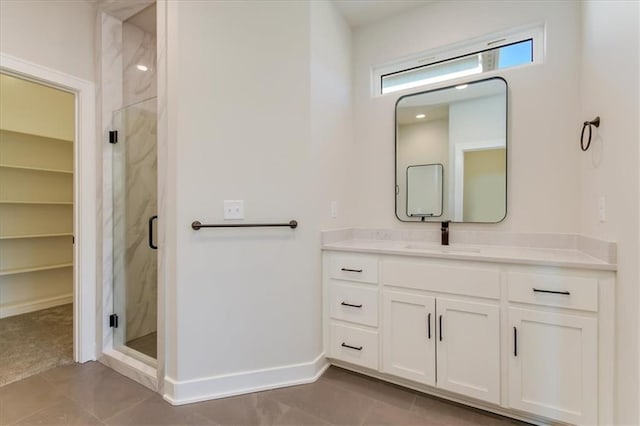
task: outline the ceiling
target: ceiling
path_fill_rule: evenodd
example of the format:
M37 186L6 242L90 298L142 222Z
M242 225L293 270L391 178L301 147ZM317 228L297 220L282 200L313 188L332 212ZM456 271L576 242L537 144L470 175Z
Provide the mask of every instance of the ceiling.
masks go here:
M397 109L397 125L404 125L420 123L426 123L431 121L448 119L449 115L449 104L439 104L441 105L419 106L412 106ZM415 117L418 114L424 114L427 116L420 119Z
M349 24L353 28L371 23L392 16L398 15L411 9L432 3L436 0L332 0Z
M354 28L384 19L433 2L437 0L333 0L337 8L351 27ZM152 34L156 34L156 7L154 2L151 6L147 7L127 20L127 22L137 26L147 32Z

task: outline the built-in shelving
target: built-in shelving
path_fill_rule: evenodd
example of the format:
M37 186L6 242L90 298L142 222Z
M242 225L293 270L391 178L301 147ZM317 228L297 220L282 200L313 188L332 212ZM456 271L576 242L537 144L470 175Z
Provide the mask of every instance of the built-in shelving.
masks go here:
M66 237L70 237L74 234L70 233L57 233L55 234L43 234L21 235L14 235L0 236L0 240L25 239L34 238L49 238Z
M31 205L29 204L38 205L73 205L73 201L31 201L9 200L0 200L0 204L20 204Z
M37 167L23 166L17 165L1 164L0 162L0 168L16 169L21 170L27 170L36 172L55 173L69 174L73 174L73 170L67 170L53 169Z
M19 268L0 271L0 276L5 276L10 275L27 273L34 272L52 270L72 267L74 263L62 263L64 264L59 264L39 266L35 267L25 268Z
M0 203L0 304L0 310L18 305L22 308L9 315L43 309L43 301L48 301L46 307L53 306L50 301L55 299L59 303L68 303L68 296L73 290L73 203L74 146L72 141L0 129Z

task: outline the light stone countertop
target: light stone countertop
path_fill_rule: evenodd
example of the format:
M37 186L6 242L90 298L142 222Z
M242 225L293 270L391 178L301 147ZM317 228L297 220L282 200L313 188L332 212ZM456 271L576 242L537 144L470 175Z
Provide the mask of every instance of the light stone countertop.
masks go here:
M431 242L422 242L372 239L349 239L322 244L322 250L407 256L441 259L533 265L608 271L617 271L617 265L597 258L576 249L565 249L488 245L454 244L444 246Z

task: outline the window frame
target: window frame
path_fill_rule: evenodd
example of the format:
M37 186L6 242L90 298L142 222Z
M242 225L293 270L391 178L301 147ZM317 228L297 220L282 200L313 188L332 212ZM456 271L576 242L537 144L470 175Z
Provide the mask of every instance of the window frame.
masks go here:
M372 93L373 97L378 97L409 92L416 89L423 90L434 87L442 83L449 84L457 80L468 79L470 75L450 78L431 83L418 85L414 87L395 90L386 93L382 93L382 78L386 76L474 55L489 50L507 46L532 39L532 48L533 58L532 62L505 68L478 73L473 75L482 78L490 77L508 70L544 63L545 50L545 25L540 23L487 35L434 49L427 50L422 52L377 66L372 67L371 72Z

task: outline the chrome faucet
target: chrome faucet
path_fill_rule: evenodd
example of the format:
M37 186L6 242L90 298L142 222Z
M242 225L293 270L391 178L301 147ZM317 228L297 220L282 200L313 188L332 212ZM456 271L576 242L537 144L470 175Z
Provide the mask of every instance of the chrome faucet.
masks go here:
M441 245L449 245L449 225L450 221L443 221L441 224Z

